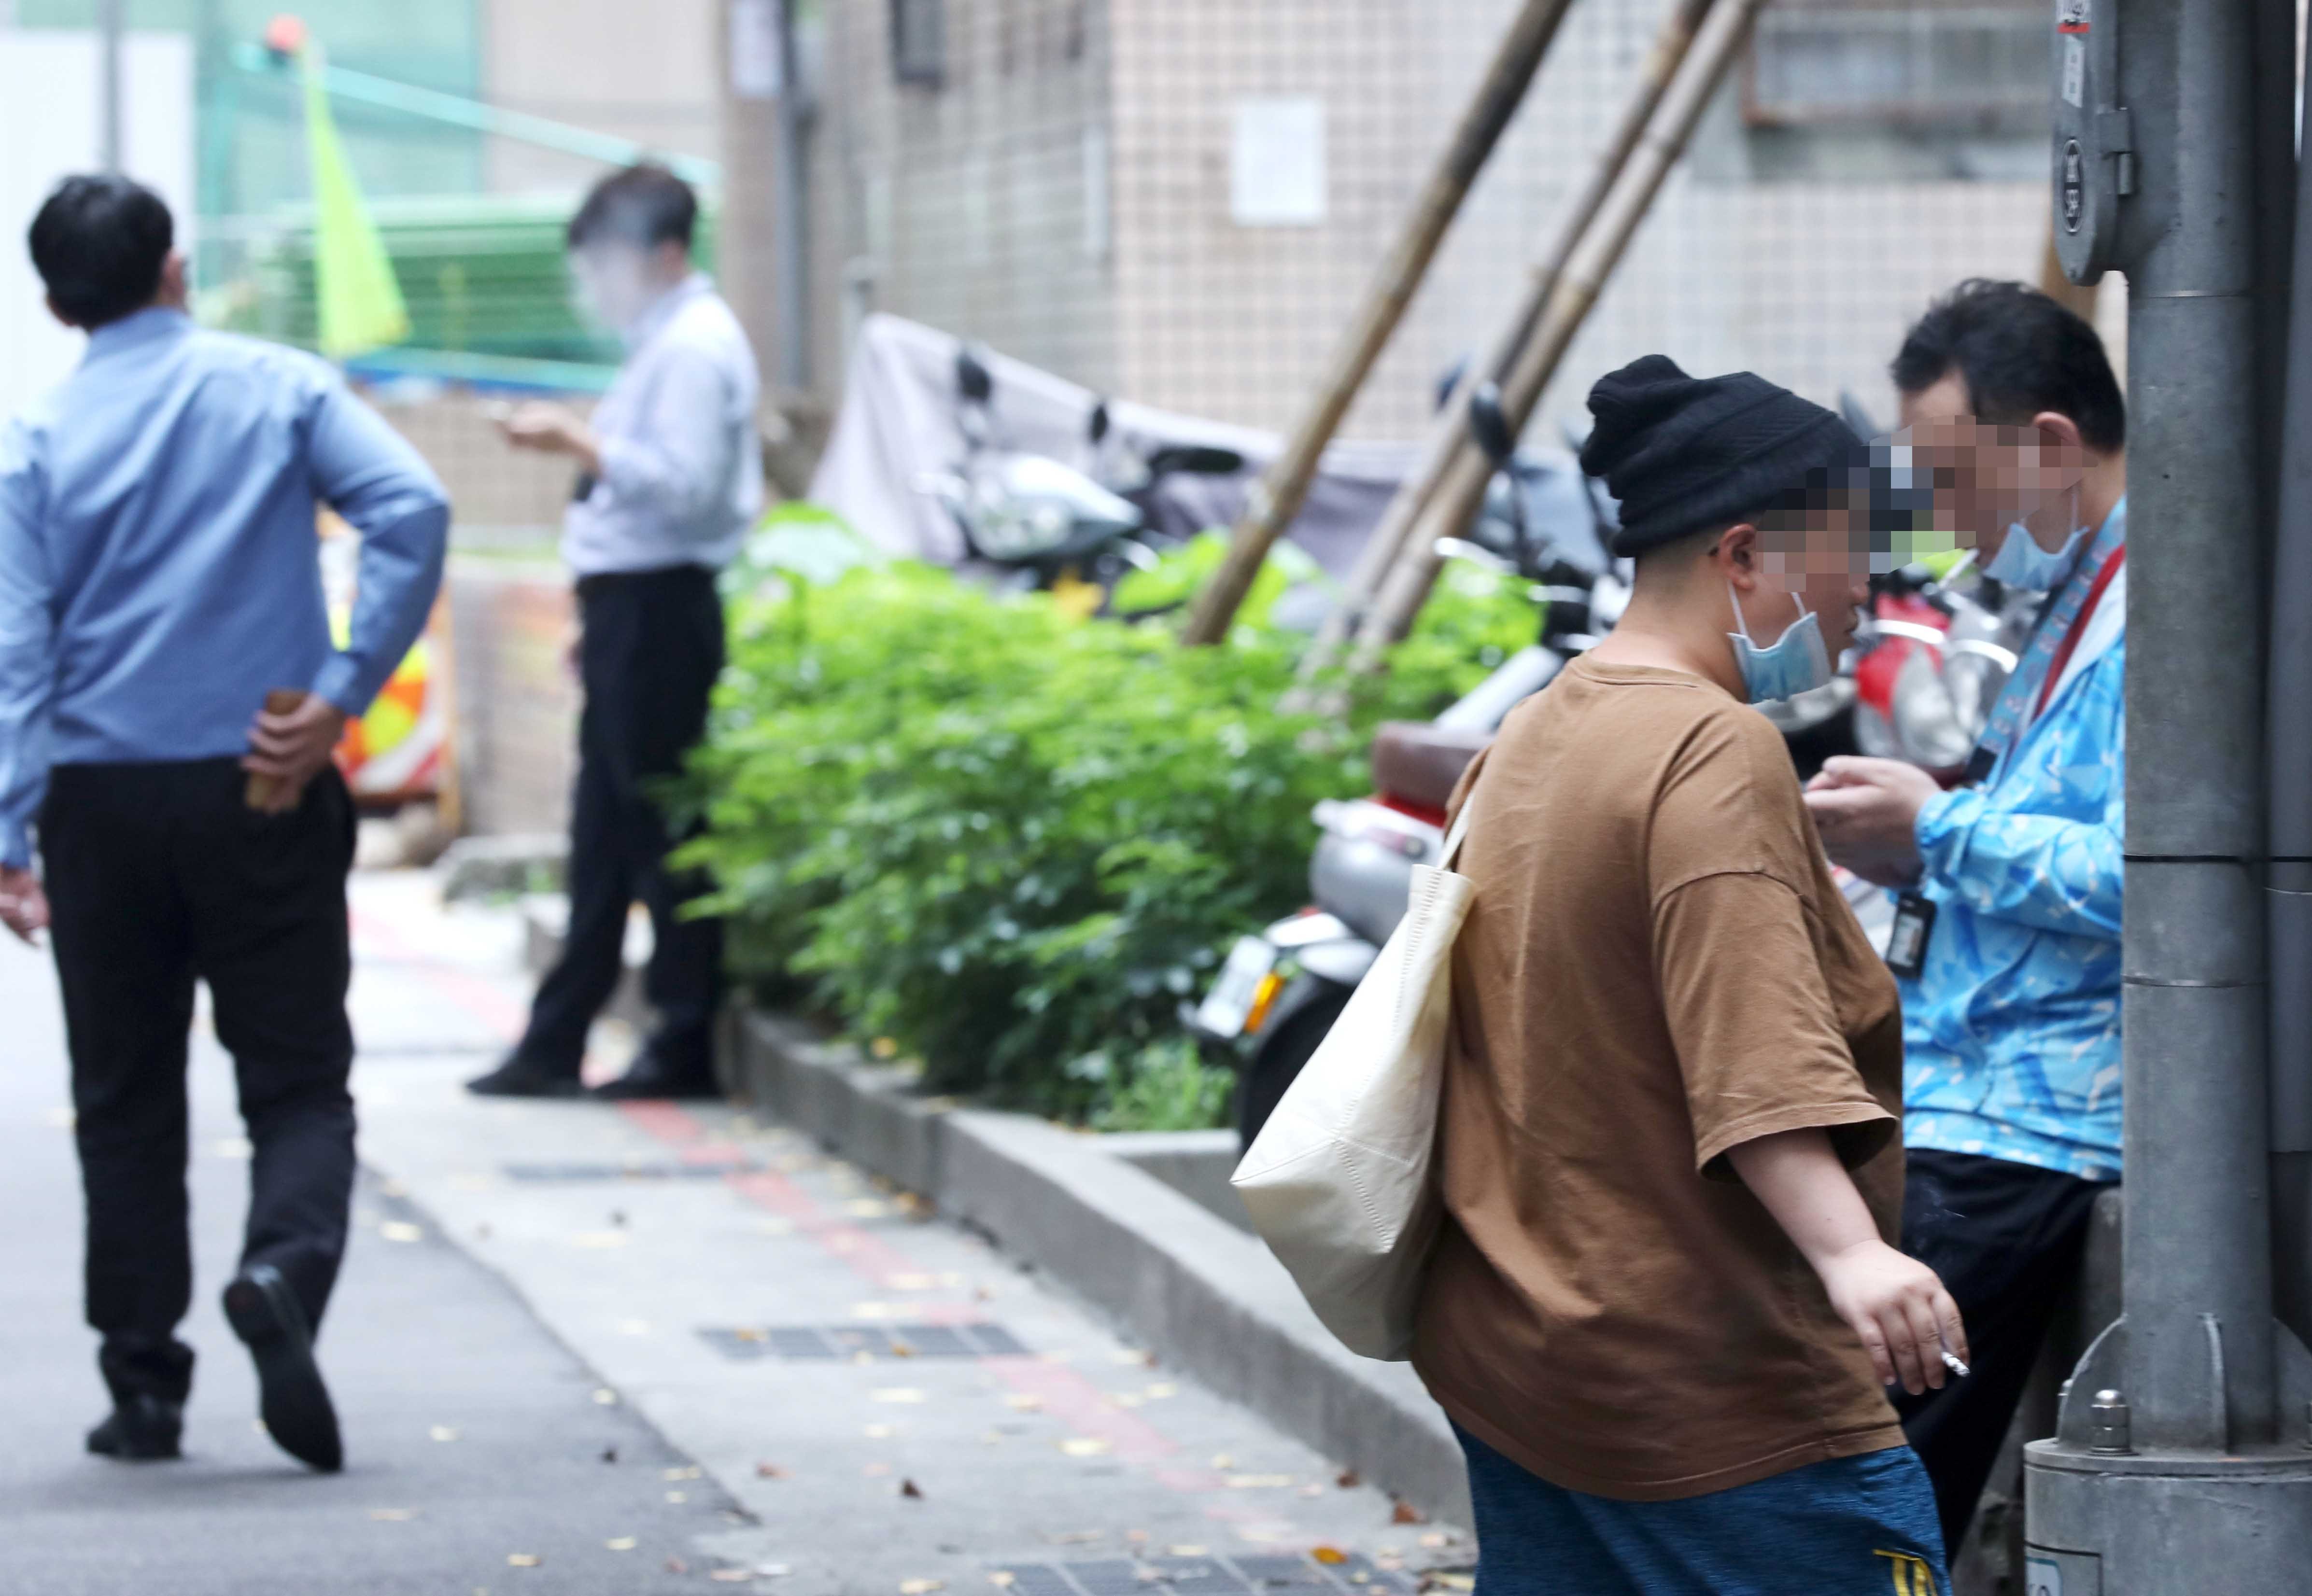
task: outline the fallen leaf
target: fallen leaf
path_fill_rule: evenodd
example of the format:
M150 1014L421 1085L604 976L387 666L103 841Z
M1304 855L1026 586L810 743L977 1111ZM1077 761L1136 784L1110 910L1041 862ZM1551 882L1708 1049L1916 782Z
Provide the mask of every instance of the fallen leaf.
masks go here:
M777 1578L785 1577L793 1572L791 1565L766 1562L755 1565L753 1572L758 1578Z
M369 1511L369 1516L372 1520L381 1522L407 1522L416 1517L416 1510L404 1508L375 1508Z
M1169 1382L1158 1382L1145 1387L1143 1396L1149 1400L1160 1400L1170 1399L1178 1395L1178 1385Z
M1104 1439L1087 1437L1074 1437L1063 1440L1058 1444L1061 1451L1068 1456L1083 1457L1102 1455L1110 1451L1111 1443Z
M865 1426L863 1432L866 1438L874 1439L885 1439L896 1435L896 1426L887 1424L878 1424Z
M944 1582L941 1580L918 1578L903 1581L898 1588L902 1596L926 1596L944 1589Z
M1223 1483L1230 1489L1258 1489L1288 1487L1293 1483L1292 1476L1275 1474L1236 1474L1226 1477Z
M898 1488L898 1494L902 1498L919 1500L924 1499L924 1494L912 1479L903 1479Z
M881 1478L889 1476L893 1472L892 1466L888 1463L876 1462L865 1465L862 1471L864 1476L870 1478Z
M1419 1542L1422 1547L1428 1548L1440 1548L1449 1544L1450 1536L1442 1532L1431 1532L1423 1534L1419 1539Z
M1003 1589L1008 1589L1016 1583L1016 1575L1008 1570L998 1570L990 1573L987 1577L990 1583Z
M431 1439L439 1443L453 1442L458 1439L458 1431L451 1426L438 1425L430 1427L429 1434Z
M541 1559L537 1554L509 1554L506 1560L510 1566L520 1567L536 1567L541 1565Z
M606 1548L614 1551L623 1552L635 1549L638 1543L636 1538L630 1536L610 1539L605 1542Z
M1358 1488L1362 1483L1361 1477L1354 1469L1343 1470L1336 1477L1336 1483L1338 1487L1344 1490Z
M758 1478L768 1479L783 1479L791 1478L790 1471L784 1467L766 1461L758 1461L754 1470Z
M916 1349L908 1343L895 1339L890 1341L888 1350L893 1357L908 1358L916 1356Z
M619 1402L618 1393L609 1388L597 1388L592 1394L592 1400L597 1405L614 1406Z
M1125 1532L1125 1540L1137 1544L1145 1543L1149 1538L1148 1532L1143 1530L1134 1529Z
M881 1302L866 1302L854 1304L850 1314L853 1319L864 1321L884 1321L900 1317L910 1311L903 1305Z
M1329 1545L1320 1545L1312 1548L1310 1555L1315 1561L1327 1566L1336 1566L1347 1562L1347 1555L1336 1548Z
M1216 1470L1229 1470L1234 1468L1234 1461L1230 1453L1215 1453L1212 1459L1210 1466Z
M871 1055L879 1060L889 1060L897 1056L900 1047L895 1039L886 1036L880 1036L871 1041L870 1049ZM937 1589L937 1585L927 1588Z
M665 1500L670 1504L678 1504L687 1502L687 1494L678 1490L671 1490L665 1493Z
M1145 1350L1124 1348L1114 1351L1111 1355L1112 1360L1117 1364L1134 1366L1144 1366L1150 1356Z
M1169 1556L1179 1557L1197 1557L1208 1555L1207 1547L1196 1544L1172 1545L1167 1548Z
M1436 1573L1428 1577L1438 1586L1456 1592L1474 1592L1476 1582L1474 1576L1450 1573Z
M871 1400L888 1404L918 1404L927 1400L927 1393L918 1388L885 1388L871 1391Z
M425 1233L418 1225L403 1221L389 1221L380 1225L379 1233L383 1239L390 1242L405 1243L422 1242Z
M1390 1521L1393 1524L1406 1525L1418 1524L1427 1522L1424 1514L1408 1502L1399 1499L1394 1501Z
M703 1470L697 1466L689 1466L662 1470L662 1478L670 1481L699 1478L703 1477Z

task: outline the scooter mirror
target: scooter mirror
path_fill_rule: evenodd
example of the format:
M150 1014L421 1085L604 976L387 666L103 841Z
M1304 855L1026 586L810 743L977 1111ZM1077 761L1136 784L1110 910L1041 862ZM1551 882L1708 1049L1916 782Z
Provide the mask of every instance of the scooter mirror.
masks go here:
M959 390L964 398L975 403L985 404L992 397L994 378L975 347L968 345L959 351L956 361L956 373Z
M1471 395L1469 402L1469 422L1473 439L1496 466L1506 465L1516 451L1516 440L1502 408L1502 394L1497 385L1490 381L1479 386Z
M1104 442L1111 429L1111 417L1107 401L1103 398L1097 402L1091 413L1089 426L1089 437L1091 443L1097 445Z

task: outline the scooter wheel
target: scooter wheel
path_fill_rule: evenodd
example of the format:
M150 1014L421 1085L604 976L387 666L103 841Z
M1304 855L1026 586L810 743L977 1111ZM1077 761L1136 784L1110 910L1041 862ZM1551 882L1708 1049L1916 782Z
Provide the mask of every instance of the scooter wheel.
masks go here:
M1338 1019L1351 995L1346 989L1331 989L1291 1013L1257 1043L1240 1077L1238 1096L1238 1122L1242 1144L1248 1147L1279 1102Z

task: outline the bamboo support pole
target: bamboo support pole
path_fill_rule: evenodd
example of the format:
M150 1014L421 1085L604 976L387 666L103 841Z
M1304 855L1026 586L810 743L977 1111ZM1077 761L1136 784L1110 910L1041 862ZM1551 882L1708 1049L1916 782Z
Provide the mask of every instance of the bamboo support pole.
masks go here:
M1506 34L1445 152L1421 192L1302 422L1286 448L1252 494L1246 512L1234 529L1227 557L1200 594L1183 635L1189 643L1213 643L1223 637L1276 539L1300 511L1325 450L1399 322L1469 191L1526 95L1572 0L1528 0Z
M1419 464L1394 497L1348 577L1341 600L1327 617L1300 667L1304 683L1319 676L1332 665L1402 554L1407 536L1467 456L1478 455L1469 433L1468 397L1484 380L1502 379L1537 329L1560 274L1633 152L1715 0L1677 0L1640 69L1634 90L1611 136L1561 212L1546 252L1535 266L1484 365L1466 371L1430 430Z
M1736 58L1765 0L1725 0L1707 16L1642 136L1554 283L1534 337L1522 348L1502 383L1503 412L1513 431L1522 429L1591 308L1599 296L1727 71ZM1435 541L1465 528L1481 501L1492 468L1475 449L1465 451L1414 528L1376 603L1360 624L1350 668L1365 673L1379 667L1388 645L1405 634L1432 588L1440 563Z

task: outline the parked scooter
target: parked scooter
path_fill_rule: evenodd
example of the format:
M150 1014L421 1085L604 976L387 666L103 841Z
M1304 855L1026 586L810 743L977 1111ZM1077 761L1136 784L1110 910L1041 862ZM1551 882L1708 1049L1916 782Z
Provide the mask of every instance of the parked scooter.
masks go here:
M993 374L976 351L966 346L956 361L958 422L966 447L959 466L927 483L956 520L971 554L1010 586L1090 592L1094 608L1130 570L1153 568L1165 534L1157 503L1163 479L1177 475L1234 475L1244 469L1245 459L1233 450L1202 445L1167 445L1141 453L1112 442L1114 430L1106 401L1096 402L1086 421L1084 467L1010 449L998 437Z

